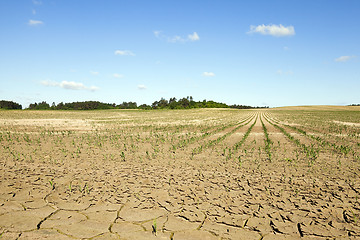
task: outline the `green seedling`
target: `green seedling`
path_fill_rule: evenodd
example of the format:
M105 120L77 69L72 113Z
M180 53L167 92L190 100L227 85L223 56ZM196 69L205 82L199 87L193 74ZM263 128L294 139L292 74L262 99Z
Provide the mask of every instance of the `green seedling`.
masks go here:
M242 166L242 162L241 157L239 154L238 161L240 168Z
M121 157L122 161L123 161L127 160L125 159L125 155L124 152L121 152Z
M153 221L152 228L152 232L156 237L157 229L157 222L156 217Z
M53 180L49 180L49 182L51 186L52 190L54 188L54 184Z
M353 216L353 220L355 224L356 226L356 224L358 220L358 219L355 213L351 210Z

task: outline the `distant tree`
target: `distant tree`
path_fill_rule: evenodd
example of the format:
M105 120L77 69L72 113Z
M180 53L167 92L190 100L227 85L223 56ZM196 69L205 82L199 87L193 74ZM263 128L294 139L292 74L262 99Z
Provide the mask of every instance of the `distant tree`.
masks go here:
M34 104L30 104L28 108L30 110L48 110L50 109L50 105L45 101L41 101L43 102L37 103L35 102Z
M64 108L64 104L65 103L61 102L54 108L58 110L63 110Z
M9 109L7 110L14 109L22 109L22 106L19 104L12 101L1 100L0 103L0 109Z
M176 98L174 97L169 99L169 104L174 103L172 102L176 102Z
M171 98L169 100L169 107L170 109L174 109L179 108L179 106L178 102L177 102L175 97Z
M144 110L148 110L152 109L152 107L146 104L143 104L139 106L139 108Z
M65 103L64 105L65 109L74 110L94 110L107 109L111 109L115 108L112 106L112 104L107 103L103 103L96 101L84 101L86 102L81 102Z
M189 108L190 103L188 98L183 98L179 100L179 103L180 107L185 109Z
M65 103L61 102L57 105L56 106L54 102L50 108L50 105L44 101L43 102L30 104L28 109L37 110L55 109L56 110L85 110L106 109L112 109L114 108L113 104L103 103L96 101L75 102L69 103Z
M122 109L136 109L137 107L137 103L135 102L123 102L123 103L116 106L117 108Z
M35 109L37 107L37 103L36 102L34 103L29 105L28 109Z
M109 109L147 109L145 110L154 109L181 109L204 108L234 108L241 109L264 108L268 108L267 106L263 107L255 107L243 105L233 105L229 106L226 104L213 101L212 100L208 101L205 98L203 101L195 102L192 96L187 96L186 98L182 98L178 100L174 96L168 100L162 98L158 101L154 101L151 105L143 104L138 106L136 102L124 102L118 105L114 103L104 103L96 101L73 102L69 103L60 102L57 106L54 101L51 106L44 101L39 103L33 103L29 105L28 109L41 110L51 109L58 110L86 110ZM8 101L0 101L0 108L4 108L21 109L21 105Z
M158 101L154 101L151 106L153 110L154 109L157 109L158 108L158 104L159 102Z
M169 104L168 101L163 98L161 98L159 102L158 100L158 108L163 109L167 108Z
M267 106L260 107L258 106L256 107L244 105L239 105L233 104L235 105L231 105L230 108L243 109L252 109L259 108L257 109L264 108L270 108Z
M190 96L189 101L189 107L191 108L195 108L199 107L199 104L194 101L192 96Z

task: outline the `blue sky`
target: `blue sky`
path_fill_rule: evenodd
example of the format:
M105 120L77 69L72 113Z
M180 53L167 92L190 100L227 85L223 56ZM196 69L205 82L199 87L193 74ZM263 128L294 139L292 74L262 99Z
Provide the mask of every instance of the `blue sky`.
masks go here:
M52 103L94 100L118 104L124 101L134 101L149 104L161 98L193 96L196 101L204 99L233 104L281 106L326 104L337 105L360 103L360 1L354 0L334 1L330 0L304 1L248 1L210 0L206 1L170 0L139 1L107 0L102 1L68 0L0 0L0 99L16 101L25 107L34 102L45 101Z

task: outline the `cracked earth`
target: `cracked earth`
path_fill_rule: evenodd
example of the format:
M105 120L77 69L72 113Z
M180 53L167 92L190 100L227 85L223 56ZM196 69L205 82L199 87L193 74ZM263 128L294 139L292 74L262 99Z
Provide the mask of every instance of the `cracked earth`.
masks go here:
M360 211L360 182L358 177L359 165L355 158L360 152L352 140L345 139L353 151L353 155L340 155L330 147L324 147L312 138L301 134L279 120L280 116L263 111L211 110L168 111L149 111L36 112L28 111L0 112L1 147L0 164L0 229L1 239L252 239L256 240L285 239L360 239L359 215ZM303 146L317 148L322 147L316 160L311 159ZM275 126L280 126L303 145L298 145ZM264 125L272 144L267 149ZM335 140L328 136L327 141Z

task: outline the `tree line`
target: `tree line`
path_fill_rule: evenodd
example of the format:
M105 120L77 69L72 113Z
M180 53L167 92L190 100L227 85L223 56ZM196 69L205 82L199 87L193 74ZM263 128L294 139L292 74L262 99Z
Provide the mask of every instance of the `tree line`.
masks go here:
M1 100L0 103L0 109L22 109L22 105L19 104L12 101Z
M56 105L54 102L50 105L46 102L44 101L42 102L30 104L28 108L26 109L35 110L92 110L109 109L113 109L117 106L115 104L101 103L103 102L93 101L75 102L69 103L65 103L61 102Z
M194 101L192 96L188 96L188 97L177 100L175 97L171 98L168 100L162 98L158 101L153 102L151 106L147 106L141 105L140 108L161 109L183 109L204 108L230 108L227 104L210 101L205 100L196 102L197 101Z
M55 105L54 101L51 105L45 101L30 104L27 109L32 110L89 110L112 109L141 109L145 110L162 109L183 109L206 108L232 108L243 109L264 108L268 108L268 106L262 107L255 107L243 105L228 105L224 103L215 102L211 100L195 101L192 96L188 96L178 100L174 97L167 100L163 98L157 101L154 101L151 105L143 104L138 106L136 102L124 102L120 104L116 104L104 103L97 101L89 101L66 103L61 102ZM5 108L8 109L22 109L21 105L13 102L12 101L13 105L7 104L12 107ZM19 108L15 108L16 105Z

